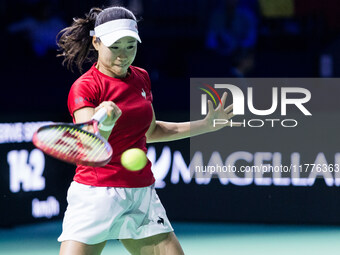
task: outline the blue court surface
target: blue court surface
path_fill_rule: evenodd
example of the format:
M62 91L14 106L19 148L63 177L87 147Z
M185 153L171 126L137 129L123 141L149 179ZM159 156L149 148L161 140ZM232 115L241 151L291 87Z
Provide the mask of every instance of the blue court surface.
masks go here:
M257 225L235 224L205 223L173 223L173 226L186 254L193 255L233 254L234 255L258 254L265 255L273 254L278 255L288 255L338 254L340 250L340 227L322 226L297 226L275 225ZM61 221L36 224L17 227L9 229L0 229L0 254L13 255L25 254L26 255L43 255L58 254L59 250L59 244L56 240L61 230ZM115 240L109 241L102 254L104 255L115 254L128 254L120 243Z

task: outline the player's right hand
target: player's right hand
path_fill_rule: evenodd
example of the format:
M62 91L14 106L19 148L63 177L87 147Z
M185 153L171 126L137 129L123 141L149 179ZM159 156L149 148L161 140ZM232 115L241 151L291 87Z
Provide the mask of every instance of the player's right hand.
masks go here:
M114 125L117 120L118 120L122 113L122 112L120 109L114 102L110 101L103 101L99 106L95 108L95 112L104 107L107 111L107 118L101 123L104 125L109 126Z

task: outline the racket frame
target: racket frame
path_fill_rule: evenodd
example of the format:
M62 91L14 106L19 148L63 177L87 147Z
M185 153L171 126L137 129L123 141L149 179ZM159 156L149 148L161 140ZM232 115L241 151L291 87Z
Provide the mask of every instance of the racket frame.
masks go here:
M103 107L93 116L91 120L86 122L73 124L69 123L55 123L48 125L43 126L38 129L33 135L32 141L35 146L40 149L46 154L53 157L66 162L78 165L95 166L93 167L99 166L103 166L111 161L113 151L111 146L106 139L101 136L98 127L98 122L102 122L106 116L106 111ZM108 154L108 156L106 159L99 161L95 160L95 161L84 160L80 158L76 158L71 156L67 156L67 154L63 153L59 153L54 149L45 145L38 137L38 133L42 131L48 129L57 128L60 127L64 127L74 129L72 130L77 130L85 134L93 137L100 140L104 145L104 147ZM83 127L92 125L93 129L93 133L85 130L84 131Z

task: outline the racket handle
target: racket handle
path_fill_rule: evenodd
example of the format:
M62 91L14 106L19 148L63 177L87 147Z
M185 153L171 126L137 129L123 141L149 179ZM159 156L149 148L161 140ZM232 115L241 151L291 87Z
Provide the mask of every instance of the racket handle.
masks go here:
M93 115L92 120L95 120L99 122L100 123L104 121L107 116L107 113L106 108L102 107L104 108L101 108Z

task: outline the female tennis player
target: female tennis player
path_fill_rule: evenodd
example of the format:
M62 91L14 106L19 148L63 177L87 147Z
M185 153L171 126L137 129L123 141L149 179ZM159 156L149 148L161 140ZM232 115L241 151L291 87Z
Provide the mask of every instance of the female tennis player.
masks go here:
M151 83L147 72L141 68L132 66L137 50L137 43L141 41L138 32L137 21L132 12L122 7L111 7L106 9L92 8L85 18L75 18L73 24L60 32L58 44L65 62L70 69L74 63L81 70L83 63L88 59L91 52L96 53L96 61L90 69L74 82L69 92L68 107L75 123L88 121L101 108L106 107L108 116L99 127L101 135L107 139L114 149L111 161L105 167L93 167L78 165L67 196L68 205L64 218L62 235L57 239L62 242L60 251L61 255L100 254L108 239L119 239L131 254L184 254L155 190L154 179L149 161L143 169L137 172L129 171L121 165L120 158L123 152L131 148L139 148L146 152L146 143L175 140L214 131L211 124L213 119L229 119L233 116L231 105L224 109L226 94L222 95L222 103L215 110L211 102L208 103L209 111L205 119L194 122L173 123L156 120L152 105Z

